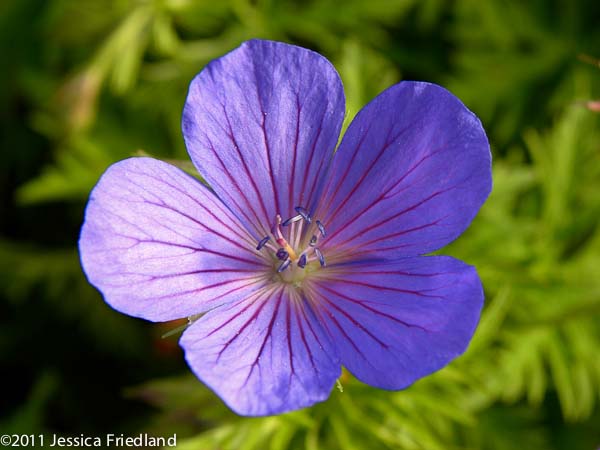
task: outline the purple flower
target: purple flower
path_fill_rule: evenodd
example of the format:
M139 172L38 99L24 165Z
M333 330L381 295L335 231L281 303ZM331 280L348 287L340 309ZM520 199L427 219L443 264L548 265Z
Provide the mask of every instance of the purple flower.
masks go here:
M346 109L341 80L332 65L318 53L282 43L254 40L211 63L192 81L183 113L183 134L190 157L210 189L175 167L152 158L133 158L111 165L91 193L79 244L85 274L114 309L155 322L194 316L180 341L192 371L240 415L266 415L302 408L326 399L344 366L361 381L383 389L399 390L443 367L466 349L478 322L483 300L482 286L474 268L447 256L419 256L437 250L458 237L468 226L491 190L490 150L481 122L454 96L438 85L406 81L390 87L362 109L350 126L333 156Z

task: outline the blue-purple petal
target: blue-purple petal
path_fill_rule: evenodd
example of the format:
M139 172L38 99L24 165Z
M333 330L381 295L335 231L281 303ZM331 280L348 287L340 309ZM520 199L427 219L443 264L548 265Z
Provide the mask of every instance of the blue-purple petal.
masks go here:
M301 206L311 210L318 200L330 158L338 138L345 111L345 100L340 79L332 65L320 55L307 49L281 43L252 39L225 56L210 63L191 83L183 114L182 127L186 145L192 160L201 174L225 203L247 226L260 239L273 224L277 213L285 219L295 214L294 207Z
M247 295L264 284L263 276L267 263L255 248L256 244L233 214L205 187L195 179L169 164L149 158L131 158L115 164L107 170L91 193L79 242L81 261L88 280L101 291L106 301L114 308L124 313L154 321L164 321L190 316Z
M330 259L352 260L374 258L394 258L420 255L439 249L459 236L469 225L491 190L491 156L487 138L479 120L455 96L437 85L419 82L403 82L386 90L360 111L349 127L334 158L332 174L320 206L319 217L327 227L328 234L321 246Z
M417 380L445 366L467 348L478 322L483 302L482 286L474 268L450 257L436 256L407 258L395 261L365 264L352 264L344 267L330 268L327 273L311 281L309 293L318 306L317 312L336 346L342 364L360 380L373 386L393 390L405 388Z
M317 319L310 303L300 297L296 291L283 286L275 286L253 294L246 299L210 311L184 332L180 342L185 352L186 360L195 374L218 395L238 414L254 416L276 414L309 406L328 397L335 381L340 375L340 366L333 345Z

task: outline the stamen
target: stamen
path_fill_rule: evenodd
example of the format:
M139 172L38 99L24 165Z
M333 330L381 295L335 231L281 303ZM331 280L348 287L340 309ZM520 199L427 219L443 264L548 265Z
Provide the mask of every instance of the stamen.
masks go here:
M289 267L291 263L291 259L288 259L282 263L277 270L278 273L280 273L282 272Z
M300 221L292 226L292 228L291 232L294 233L290 236L293 237L295 236L295 238L293 241L293 248L298 249L303 231L305 221L301 220Z
M276 270L280 274L290 267L293 263L302 269L318 259L321 267L326 267L325 256L317 246L318 241L327 235L324 224L319 220L314 220L315 227L312 227L313 220L306 208L297 205L294 210L298 213L284 221L278 213L270 234L259 241L257 246L257 250L267 247L277 259L281 262ZM292 277L302 276L292 268ZM307 246L305 238L310 237ZM302 241L306 247L299 247ZM284 229L281 227L289 227Z
M284 221L281 225L285 227L286 227L291 224L301 220L303 219L303 215L299 214L298 215L291 217Z
M323 267L327 266L326 265L325 259L322 253L318 248L314 248L314 250L319 260L321 266Z
M296 206L295 209L298 214L302 216L302 217L306 222L310 224L312 220L311 216L310 215L306 209L300 206Z
M320 220L318 220L317 219L316 224L322 236L325 237L326 235L326 231L324 226Z
M256 250L261 250L270 239L270 236L265 236L258 244L256 248Z
M281 248L277 251L276 255L278 259L283 261L287 259L289 256L289 254L285 249Z
M307 262L307 258L306 254L303 253L300 257L297 263L298 267L303 268L306 266Z

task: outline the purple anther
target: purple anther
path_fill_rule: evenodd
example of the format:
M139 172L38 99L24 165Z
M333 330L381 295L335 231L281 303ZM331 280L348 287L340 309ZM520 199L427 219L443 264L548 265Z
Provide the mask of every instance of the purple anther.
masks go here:
M300 214L297 215L292 217L291 217L284 221L281 225L284 226L284 227L289 225L300 220L302 220L303 216Z
M306 254L302 254L299 259L297 263L298 267L303 268L306 266L307 262L307 258Z
M321 251L317 248L314 249L314 250L319 260L321 266L323 267L327 266L326 265L325 259Z
M317 236L315 235L313 235L310 240L309 244L312 248L313 247L316 245L317 241Z
M258 244L256 248L256 250L261 250L270 239L270 237L269 236L265 236Z
M281 264L277 270L278 273L280 273L287 269L290 265L291 263L291 259L288 258L288 259Z
M324 226L320 220L318 220L317 219L316 224L322 236L325 237L326 235L326 231Z
M276 255L278 259L283 261L287 259L289 256L289 254L285 249L281 248L277 250Z
M307 223L311 223L312 220L310 215L306 209L300 206L296 206L295 209L298 213Z

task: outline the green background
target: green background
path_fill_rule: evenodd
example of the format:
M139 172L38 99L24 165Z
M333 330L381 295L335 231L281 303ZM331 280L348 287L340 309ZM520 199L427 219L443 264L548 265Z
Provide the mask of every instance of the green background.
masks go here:
M178 433L179 449L596 449L600 444L600 117L586 102L600 95L600 3L594 0L552 1L484 0L373 0L369 1L183 0L4 0L0 2L0 202L0 371L1 375L0 432L68 435L148 432L165 436ZM442 251L476 265L486 288L486 305L478 331L467 353L441 371L400 392L386 392L363 385L345 374L342 378L343 392L335 389L327 402L303 411L270 418L237 418L186 369L176 336L160 339L178 323L161 325L130 318L111 310L83 277L75 247L88 193L108 164L141 152L168 160L187 160L180 130L181 112L189 81L208 62L254 36L284 41L317 50L333 62L344 81L349 119L377 93L401 79L427 80L446 86L482 119L493 148L494 191L469 230L460 239Z

